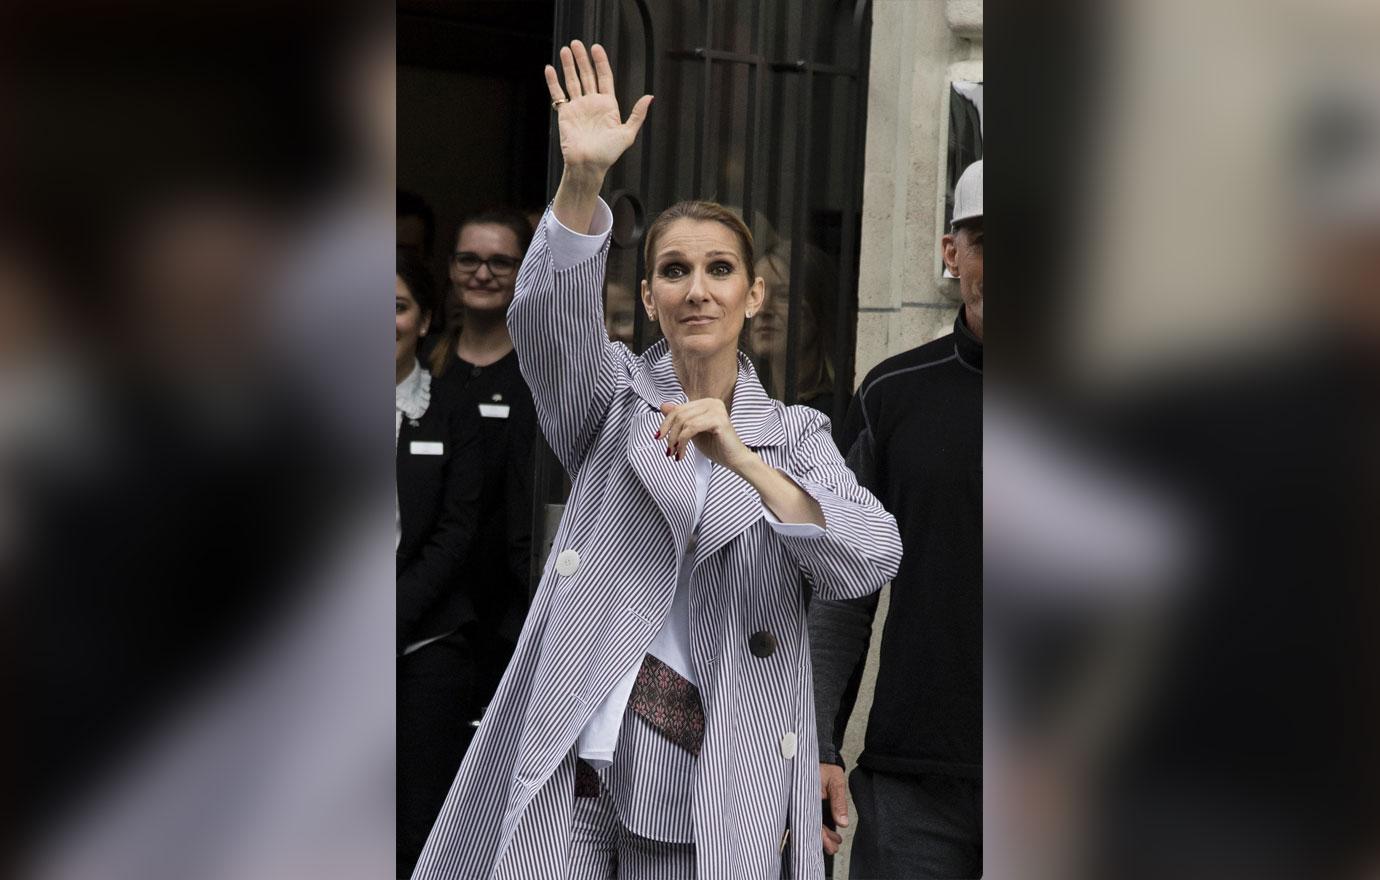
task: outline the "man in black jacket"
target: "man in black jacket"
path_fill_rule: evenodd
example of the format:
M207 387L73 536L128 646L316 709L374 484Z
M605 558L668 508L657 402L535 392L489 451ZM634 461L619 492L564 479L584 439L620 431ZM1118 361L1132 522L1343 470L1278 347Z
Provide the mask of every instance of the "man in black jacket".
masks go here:
M864 878L981 877L982 659L982 323L983 258L982 161L964 171L957 184L951 233L943 237L945 266L959 279L963 303L951 334L882 362L867 375L851 405L842 435L851 468L897 519L904 547L901 569L891 586L873 703L863 752L849 782L860 820L853 844L850 876ZM848 824L847 795L838 744L850 706L841 705L848 681L865 659L878 595L854 602L815 601L809 615L820 745L822 797L826 799L825 851L834 854L842 840L833 826Z

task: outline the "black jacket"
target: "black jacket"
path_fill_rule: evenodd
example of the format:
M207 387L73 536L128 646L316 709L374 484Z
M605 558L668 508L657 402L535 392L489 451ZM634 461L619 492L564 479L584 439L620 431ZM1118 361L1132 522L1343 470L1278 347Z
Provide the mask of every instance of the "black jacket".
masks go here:
M472 464L480 456L481 438L477 412L458 395L445 393L433 381L431 399L426 412L416 422L403 418L397 448L397 488L402 537L397 550L397 636L399 653L410 642L450 632L475 619L471 579L467 570L477 526L482 475Z
M482 444L468 464L482 479L476 548L466 569L474 583L473 596L480 629L495 641L486 649L495 655L490 658L500 674L522 627L528 602L533 510L533 459L536 436L536 416L531 394L522 377L515 351L489 366L478 367L452 355L443 376L433 379L433 393L463 399L470 412L477 415Z
M842 434L850 466L897 520L904 548L900 570L892 584L873 705L860 764L891 773L937 773L980 778L982 755L982 345L965 326L961 309L953 333L883 362L867 375L852 403ZM847 682L865 657L877 595L851 603L816 601L809 611L820 742L821 761L836 761L837 716L852 711L842 698Z

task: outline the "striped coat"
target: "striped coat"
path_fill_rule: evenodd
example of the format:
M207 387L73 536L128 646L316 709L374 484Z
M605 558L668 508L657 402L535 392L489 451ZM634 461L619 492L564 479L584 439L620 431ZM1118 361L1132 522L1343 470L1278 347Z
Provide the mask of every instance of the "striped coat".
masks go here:
M536 880L565 877L574 789L573 744L615 681L641 660L674 598L676 552L690 537L694 489L690 462L669 460L656 434L661 403L684 401L664 339L640 357L606 337L600 299L607 248L572 269L555 271L541 223L521 268L508 322L545 436L572 479L570 498L514 656L457 776L413 875L418 880L501 878ZM822 598L848 599L875 592L896 572L902 552L894 519L854 479L832 442L827 418L806 407L786 407L768 398L747 359L741 355L730 419L743 442L790 476L819 502L826 520L824 537L792 538L771 530L756 491L725 467L714 468L695 554L689 601L691 649L707 723L694 779L693 818L699 879L726 880L782 876L782 839L790 828L789 877L822 878L817 750L802 571ZM749 638L764 631L775 637L776 648L766 657L752 653Z

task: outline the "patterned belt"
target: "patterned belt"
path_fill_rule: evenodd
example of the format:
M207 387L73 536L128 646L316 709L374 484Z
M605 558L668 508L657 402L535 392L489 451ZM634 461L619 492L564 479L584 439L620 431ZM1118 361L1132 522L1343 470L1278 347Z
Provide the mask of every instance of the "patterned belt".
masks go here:
M648 654L644 659L630 694L628 707L652 728L675 744L698 756L702 745L705 723L703 708L697 687L655 656ZM581 759L577 761L576 797L596 797L599 791L599 778L594 768Z

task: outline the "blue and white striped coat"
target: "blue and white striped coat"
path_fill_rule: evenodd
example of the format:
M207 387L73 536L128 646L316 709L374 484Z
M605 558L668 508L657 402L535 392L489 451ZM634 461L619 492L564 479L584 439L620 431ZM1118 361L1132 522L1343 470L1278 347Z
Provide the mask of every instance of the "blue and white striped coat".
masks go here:
M572 269L555 270L542 222L521 268L508 323L546 438L573 480L569 501L514 655L458 774L413 875L420 880L564 878L567 869L576 737L618 679L640 661L669 609L675 586L676 548L686 546L694 510L691 463L670 460L656 435L662 402L684 402L664 339L640 357L606 337L600 298L608 246ZM822 878L816 732L806 620L805 572L820 597L849 600L877 591L896 572L902 552L895 521L854 479L831 440L828 419L806 406L787 407L768 398L747 359L741 353L730 418L740 439L817 499L826 519L825 536L799 539L772 531L755 490L727 468L714 468L695 554L689 601L691 649L707 723L694 781L694 829L699 879L716 880L780 877L782 836L790 828L790 877ZM777 649L764 659L749 651L749 636L764 629L777 637ZM567 576L557 572L555 557L568 549L578 553L578 568ZM794 757L782 741L788 733L795 737Z

